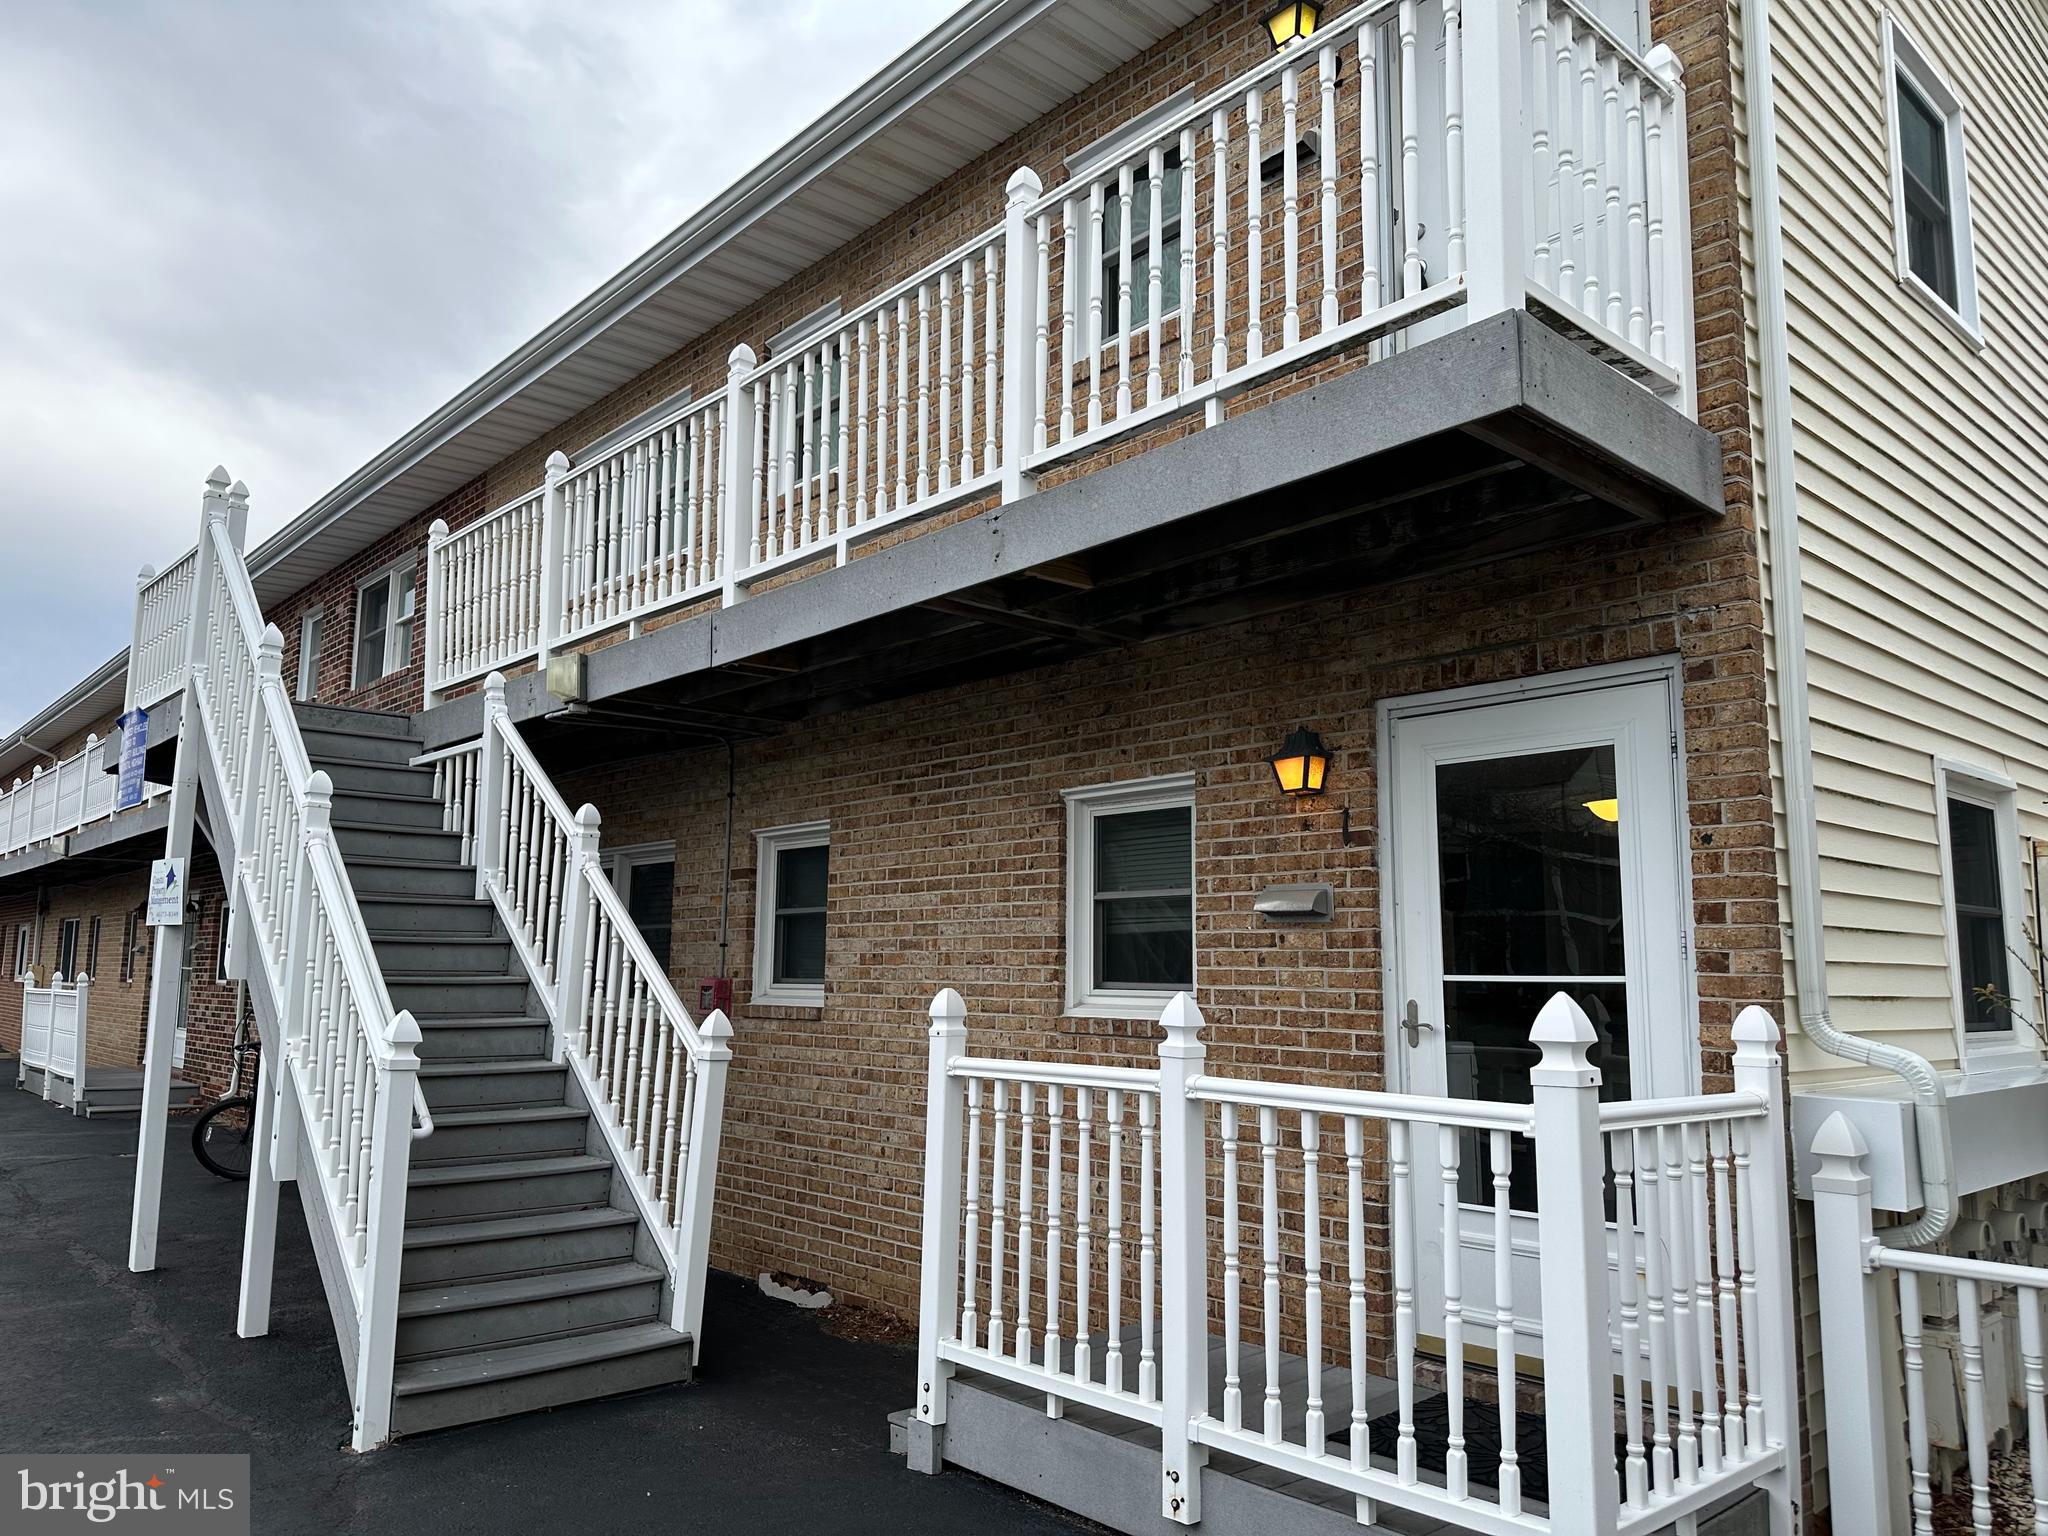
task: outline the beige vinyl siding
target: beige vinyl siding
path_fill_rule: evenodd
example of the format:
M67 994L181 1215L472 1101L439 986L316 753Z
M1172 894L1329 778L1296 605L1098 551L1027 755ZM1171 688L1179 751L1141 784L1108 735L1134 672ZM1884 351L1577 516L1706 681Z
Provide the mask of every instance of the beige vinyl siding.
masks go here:
M1933 759L1946 756L2002 770L2018 782L2022 834L2048 834L2048 377L2048 270L2039 233L2048 227L2048 123L2048 16L2026 0L1895 0L1892 9L1965 101L1971 226L1984 348L1981 352L1898 283L1894 268L1882 6L1874 0L1805 0L1774 8L1782 196L1801 516L1801 549L1831 997L1837 1022L1951 1065L1956 1059ZM1795 1041L1791 1058L1796 1082L1847 1075L1842 1065ZM2031 970L2031 956L2011 960L2017 992Z

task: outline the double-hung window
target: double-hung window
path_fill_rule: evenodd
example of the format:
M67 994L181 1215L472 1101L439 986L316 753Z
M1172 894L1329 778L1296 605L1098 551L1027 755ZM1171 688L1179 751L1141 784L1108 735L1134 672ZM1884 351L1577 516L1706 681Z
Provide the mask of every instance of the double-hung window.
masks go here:
M314 700L317 696L320 656L323 638L324 610L315 608L302 615L300 624L299 657L295 696L301 702Z
M1937 761L1935 783L1940 829L1945 910L1955 1020L1964 1044L1972 1049L2031 1049L2035 1044L2033 982L2023 916L2016 785L1995 770Z
M1890 110L1890 146L1896 267L1900 283L1977 342L1980 338L1971 244L1963 103L1916 40L1888 14L1883 21Z
M829 823L815 822L756 832L758 871L752 998L755 1002L823 1007L826 954L826 925L829 860Z
M121 963L120 978L123 983L132 983L137 973L139 958L148 947L149 933L146 923L146 907L138 906L128 913L125 921L123 953Z
M360 688L402 669L410 663L417 600L414 563L408 561L370 578L358 588L353 686Z
M1152 184L1148 166L1141 166L1133 170L1129 214L1129 314L1132 332L1151 324ZM1181 307L1183 236L1181 212L1183 171L1177 147L1164 155L1160 183L1160 312L1163 320ZM1124 209L1120 180L1112 179L1104 186L1101 260L1094 275L1102 298L1102 336L1106 342L1121 333L1124 301Z
M675 847L673 843L626 846L604 852L600 868L625 903L634 926L665 973L669 965L672 947L673 903L675 884Z
M86 954L84 965L84 974L97 981L99 973L99 961L102 927L102 918L96 915L91 918L87 934Z
M32 971L35 961L34 924L22 923L17 926L14 959L14 974L17 979L25 977Z
M79 955L80 921L76 917L62 920L59 929L56 964L56 972L68 982L75 980Z
M1154 1018L1174 993L1193 989L1194 977L1193 777L1187 775L1067 791L1067 1011L1093 1017Z

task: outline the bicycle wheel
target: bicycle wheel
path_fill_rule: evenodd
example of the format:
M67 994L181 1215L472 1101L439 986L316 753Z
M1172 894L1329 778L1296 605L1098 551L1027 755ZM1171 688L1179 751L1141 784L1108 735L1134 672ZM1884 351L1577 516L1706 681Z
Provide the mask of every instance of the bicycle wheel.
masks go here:
M247 1095L222 1099L206 1111L194 1125L192 1135L193 1151L204 1167L221 1178L239 1181L248 1179L253 1152L254 1100Z

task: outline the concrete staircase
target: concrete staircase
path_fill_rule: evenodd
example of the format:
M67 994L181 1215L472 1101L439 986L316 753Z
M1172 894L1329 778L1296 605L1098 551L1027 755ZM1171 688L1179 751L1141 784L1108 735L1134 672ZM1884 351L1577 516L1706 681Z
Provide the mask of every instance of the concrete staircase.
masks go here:
M669 1282L657 1248L623 1188L614 1194L615 1167L567 1068L551 1059L547 1018L491 902L478 896L456 834L444 832L431 768L409 766L422 749L406 717L301 705L298 719L309 756L334 782L332 827L395 1007L411 1010L422 1032L420 1082L435 1122L434 1135L414 1144L408 1187L395 1379L394 1433L414 1433L686 1380L691 1371L692 1341L666 1324Z

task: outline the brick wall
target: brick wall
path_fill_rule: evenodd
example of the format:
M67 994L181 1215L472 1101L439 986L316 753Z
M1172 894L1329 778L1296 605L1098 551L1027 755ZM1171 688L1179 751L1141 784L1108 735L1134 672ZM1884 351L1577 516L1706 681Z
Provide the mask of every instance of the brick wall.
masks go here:
M1064 1018L1064 788L1190 770L1196 774L1198 989L1218 1061L1274 1075L1373 1087L1383 1084L1375 707L1382 698L1626 659L1681 656L1703 1073L1709 1085L1726 1082L1731 1016L1746 1002L1781 1003L1753 565L1739 523L1702 522L1502 564L1480 574L1369 593L1288 615L832 718L739 750L731 931L737 1034L713 1257L721 1266L793 1270L907 1315L915 1312L925 1009L940 984L962 989L978 1049L1136 1062L1154 1047L1151 1024ZM715 974L725 760L716 750L634 761L560 782L572 804L587 798L604 813L607 845L674 840L678 847L673 971L685 998L696 977ZM827 1003L822 1010L756 1006L747 997L756 874L752 830L820 818L831 820ZM1330 797L1305 809L1275 794L1264 759L1298 720L1320 728L1336 750ZM1338 888L1335 922L1287 932L1259 926L1250 903L1268 882L1327 879ZM1339 839L1348 806L1354 843Z

